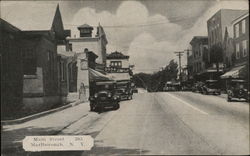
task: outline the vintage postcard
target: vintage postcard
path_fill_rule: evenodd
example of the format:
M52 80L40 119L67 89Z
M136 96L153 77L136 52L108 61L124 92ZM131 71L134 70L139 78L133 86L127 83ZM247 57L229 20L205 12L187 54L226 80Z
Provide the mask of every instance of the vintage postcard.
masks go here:
M249 0L70 0L40 0L18 1L1 0L0 5L0 53L1 75L1 156L72 156L95 155L105 156L116 155L249 155L249 94Z

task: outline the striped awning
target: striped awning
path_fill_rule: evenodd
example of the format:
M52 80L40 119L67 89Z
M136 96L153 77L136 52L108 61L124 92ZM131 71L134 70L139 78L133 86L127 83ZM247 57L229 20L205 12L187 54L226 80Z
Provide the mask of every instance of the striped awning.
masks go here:
M240 72L240 70L244 68L246 66L244 65L240 66L239 66L231 69L231 70L220 76L222 79L233 78L239 78Z

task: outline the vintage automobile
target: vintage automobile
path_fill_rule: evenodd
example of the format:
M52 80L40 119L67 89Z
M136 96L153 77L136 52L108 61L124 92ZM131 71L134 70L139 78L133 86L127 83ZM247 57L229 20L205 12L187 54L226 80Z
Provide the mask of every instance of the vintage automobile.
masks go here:
M116 83L113 81L102 81L98 82L92 82L90 90L90 99L89 97L90 105L90 110L92 111L96 111L101 112L106 108L112 107L114 109L119 109L120 105L119 104L120 98L116 93Z
M249 92L247 88L248 87L248 83L244 80L234 79L236 80L231 80L228 84L229 86L227 92L227 101L230 102L234 99L238 99L240 100L242 99L248 101L249 99Z
M218 80L206 80L205 84L201 87L201 91L202 89L201 93L204 94L210 94L219 95L221 94L221 90L219 89Z
M169 82L166 82L165 87L164 85L163 91L175 91L175 89L172 82L171 81L167 81Z
M198 82L194 84L192 88L192 92L195 92L202 93L202 88L204 85L204 83L202 82Z
M137 88L133 88L132 92L133 90L133 93L138 93L138 89Z
M123 99L130 100L132 99L132 94L125 88L118 88L116 89L116 93L120 98L120 100L125 100Z
M191 91L192 89L192 83L190 82L182 82L181 85L181 90L184 91Z
M128 99L126 100L131 100L133 95L133 90L131 86L131 83L129 82L123 81L125 82L117 82L116 94L119 95L121 100Z

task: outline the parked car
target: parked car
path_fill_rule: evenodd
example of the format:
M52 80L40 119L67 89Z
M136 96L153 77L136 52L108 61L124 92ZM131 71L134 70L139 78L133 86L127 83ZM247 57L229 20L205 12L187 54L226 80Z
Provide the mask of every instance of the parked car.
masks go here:
M233 100L234 99L240 99L240 100L242 99L248 101L249 99L249 90L247 89L248 87L248 83L244 80L234 79L236 80L231 80L228 84L229 86L227 92L227 101L229 102Z
M99 82L93 82L91 86L90 96L89 101L90 99L90 110L92 111L96 111L101 112L106 108L112 107L114 109L119 109L120 105L119 104L120 98L116 93L115 88L116 90L116 83L113 81L103 81Z
M205 84L201 87L202 91L202 94L210 94L219 95L221 94L221 90L219 89L218 80L206 80Z
M192 88L192 92L195 92L202 93L202 88L204 85L204 83L202 82L197 82L197 84L196 82Z
M132 99L133 94L133 90L131 86L131 82L130 81L126 81L124 82L117 82L117 86L116 91L117 95L121 96L121 99L125 99L129 100Z
M132 94L125 88L118 88L116 89L116 93L120 98L120 100L125 100L123 99L130 100L132 99Z
M133 91L133 93L138 93L138 89L136 88L134 88Z
M163 91L175 91L175 89L172 82L171 81L167 81L169 82L166 82L165 87L164 85Z

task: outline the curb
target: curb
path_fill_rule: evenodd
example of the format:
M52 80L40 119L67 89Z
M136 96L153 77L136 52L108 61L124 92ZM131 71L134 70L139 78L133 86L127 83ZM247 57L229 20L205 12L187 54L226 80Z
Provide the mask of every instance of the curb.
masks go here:
M7 125L20 124L31 120L34 119L50 114L56 112L63 110L67 108L75 106L81 104L79 103L83 103L85 102L76 101L74 102L73 102L67 105L61 107L46 111L35 114L28 116L18 119L12 120L7 120L1 121L1 125Z

